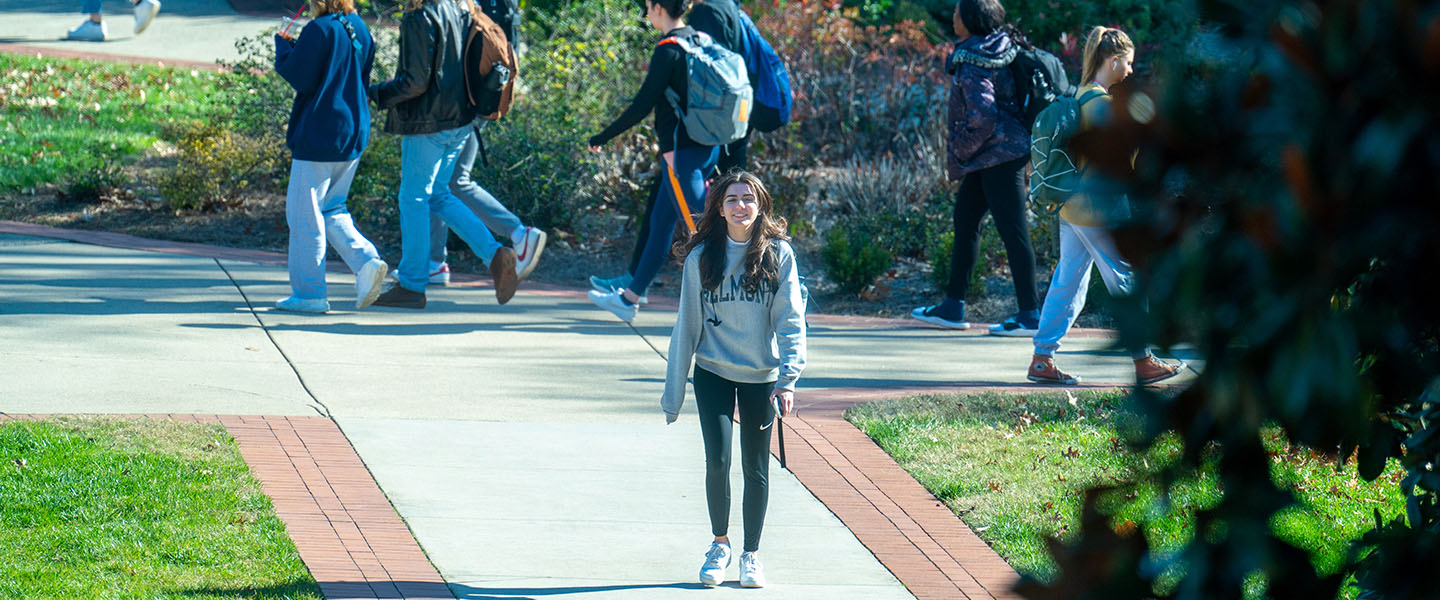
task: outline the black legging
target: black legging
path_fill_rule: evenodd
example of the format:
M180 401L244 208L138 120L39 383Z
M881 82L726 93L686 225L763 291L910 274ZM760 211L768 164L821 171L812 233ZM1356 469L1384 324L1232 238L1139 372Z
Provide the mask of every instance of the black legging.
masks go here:
M733 416L738 399L740 417L742 469L745 481L742 504L744 524L744 551L752 552L758 549L768 502L768 473L771 430L775 414L770 400L775 382L757 384L733 382L697 366L694 371L694 385L706 458L706 494L713 536L727 536L730 511L730 487L729 470L732 454Z
M1035 279L1035 259L1025 213L1026 184L1025 167L1029 159L1022 157L965 176L957 193L953 216L955 236L950 277L946 292L948 297L963 301L967 296L970 278L980 250L981 223L987 211L991 214L1005 247L1014 283L1018 308L1023 311L1034 310L1038 307Z

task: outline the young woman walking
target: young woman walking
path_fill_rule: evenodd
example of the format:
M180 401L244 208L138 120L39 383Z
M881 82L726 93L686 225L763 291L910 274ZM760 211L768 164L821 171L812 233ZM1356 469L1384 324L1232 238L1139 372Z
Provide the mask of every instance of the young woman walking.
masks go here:
M688 84L687 55L674 38L680 38L699 45L703 35L685 24L682 18L691 5L691 0L645 0L646 16L653 28L666 34L652 53L648 72L638 93L628 108L601 133L587 140L590 150L597 153L602 145L638 123L653 110L655 117L655 129L662 158L661 196L654 205L641 257L628 281L623 277L593 281L589 297L596 305L608 310L625 322L633 321L641 298L668 256L676 222L682 217L689 219L688 211L699 209L704 196L705 176L715 165L719 154L717 147L703 145L691 139L677 113L687 110ZM666 96L667 89L676 93L679 106L674 106ZM600 288L623 283L623 288L607 290Z
M679 308L669 348L666 383L661 403L668 424L677 419L684 400L687 376L693 359L695 395L706 459L706 498L714 538L698 576L702 584L712 586L722 583L732 555L728 532L730 509L729 471L735 412L740 414L740 449L745 485L743 493L744 543L740 561L740 586L763 587L766 579L757 553L768 501L769 444L777 409L787 415L793 408L795 384L805 364L805 334L804 307L793 250L786 240L784 219L772 216L771 196L756 176L737 170L720 177L713 185L695 235L675 252L685 258Z
M953 19L954 32L961 38L948 66L953 74L950 96L947 163L950 180L960 182L953 213L954 238L950 278L942 303L913 309L912 317L939 327L969 329L964 303L979 252L982 219L989 211L1006 249L1019 310L1013 318L989 328L992 335L1030 337L1035 333L1039 317L1035 279L1035 261L1026 214L1027 187L1025 173L1030 147L1029 124L1020 121L1015 82L1009 67L1022 44L1029 45L1022 34L1006 21L1006 13L997 0L961 0L956 6Z
M275 303L278 309L319 314L329 310L325 278L325 255L327 241L356 275L356 309L362 309L376 301L387 267L372 244L355 227L345 203L360 157L368 143L370 116L366 95L375 53L373 41L367 27L354 11L353 0L310 0L315 18L300 31L298 38L276 36L275 70L297 91L287 131L287 143L293 158L286 200L286 215L289 228L288 266L292 295Z
M1029 381L1066 385L1079 384L1079 378L1063 372L1054 364L1053 355L1085 304L1092 264L1098 267L1107 288L1112 295L1128 294L1132 286L1132 267L1118 252L1107 225L1129 213L1123 196L1093 191L1083 191L1068 198L1059 214L1060 254L1044 304L1037 333L1034 337L1034 354L1027 375ZM1106 126L1112 117L1110 88L1124 80L1132 73L1135 46L1122 30L1097 26L1087 35L1082 56L1082 79L1076 95L1081 101L1081 130L1088 130ZM1155 358L1146 346L1132 351L1137 380L1142 385L1161 381L1178 375L1184 364L1167 364ZM1086 167L1083 158L1079 166L1082 170Z

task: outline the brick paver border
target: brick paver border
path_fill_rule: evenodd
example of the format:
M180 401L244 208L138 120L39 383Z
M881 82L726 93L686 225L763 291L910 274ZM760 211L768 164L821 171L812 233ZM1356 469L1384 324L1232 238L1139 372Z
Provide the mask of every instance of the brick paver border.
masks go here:
M409 600L452 600L456 599L336 424L323 416L157 415L111 415L121 418L158 418L185 422L222 424L236 442L249 468L267 494L310 573L328 600L404 599ZM13 415L0 413L0 421L41 419L60 415Z

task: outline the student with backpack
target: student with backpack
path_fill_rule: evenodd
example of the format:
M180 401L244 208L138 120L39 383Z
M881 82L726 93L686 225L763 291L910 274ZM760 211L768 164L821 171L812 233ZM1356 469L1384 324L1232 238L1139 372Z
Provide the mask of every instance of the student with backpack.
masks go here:
M401 182L398 196L402 252L397 283L378 297L376 305L423 310L426 304L425 288L430 275L427 269L431 240L431 214L437 215L463 238L490 270L498 303L504 304L512 298L518 285L516 253L498 243L483 221L448 189L459 157L472 131L478 112L467 97L462 53L470 25L470 14L453 0L409 0L401 24L399 61L394 79L371 87L371 96L379 106L390 110L384 131L401 135Z
M1077 189L1067 197L1059 211L1060 256L1054 271L1034 339L1034 353L1026 378L1037 383L1076 385L1081 380L1060 370L1054 363L1053 355L1085 304L1092 264L1097 267L1108 290L1115 295L1130 293L1132 281L1131 266L1118 252L1108 227L1128 213L1123 196L1106 191L1087 175L1083 158L1075 161L1080 175ZM1135 46L1124 32L1116 28L1096 27L1087 34L1082 56L1082 84L1078 91L1079 131L1104 128L1113 117L1109 89L1131 75ZM1131 352L1138 383L1143 385L1162 381L1178 375L1184 364L1170 364L1156 359L1146 346ZM1037 121L1037 130L1048 120L1043 114ZM1057 111L1073 107L1056 105L1046 111ZM1046 170L1042 164L1036 171Z
M717 160L716 176L737 168L747 169L749 135L754 131L767 132L776 130L789 123L793 97L786 68L776 52L760 33L748 15L730 0L706 0L690 10L690 22L694 28L709 35L725 48L742 56L751 83L754 105L745 136L723 148ZM657 179L654 183L638 234L636 247L625 274L612 278L590 277L591 287L603 293L625 288L632 281L650 232L649 224L663 181Z
M764 571L757 554L768 503L768 471L771 432L776 425L777 411L789 415L793 409L795 384L806 363L805 309L793 250L787 242L785 219L773 216L771 197L759 179L745 171L732 171L715 181L695 235L675 251L685 261L677 319L670 341L665 388L661 403L667 424L678 420L692 363L696 401L706 458L706 494L713 539L698 577L702 584L713 587L723 582L732 554L728 531L730 508L729 470L736 410L740 416L740 452L745 484L742 503L744 539L739 581L741 587L764 587Z
M1006 13L997 0L960 0L954 11L953 26L960 40L947 65L952 75L948 119L947 167L950 180L960 182L953 213L954 237L950 277L942 303L913 309L911 317L940 327L969 329L964 306L971 274L979 255L982 218L989 212L1005 246L1016 294L1018 314L990 328L991 335L1029 337L1038 329L1039 314L1035 278L1035 262L1027 218L1025 170L1030 146L1029 124L1020 122L1019 100L1022 96L1010 66L1026 41L1018 29L1006 22Z
M634 320L640 300L668 255L677 221L683 218L692 231L691 210L702 208L706 176L717 162L719 147L744 135L750 92L740 57L719 47L710 37L686 25L682 19L691 6L691 0L645 0L646 16L652 27L666 34L653 51L646 77L632 103L605 131L587 140L590 151L599 153L601 145L638 123L653 109L661 159L661 197L651 213L643 253L630 281L623 288L612 290L591 289L588 296L597 306L606 309L627 323ZM724 82L730 85L723 98L706 98L721 102L699 113L700 107L692 107L690 78L700 70L702 60L710 60L710 75L730 77Z
M370 117L366 94L376 49L368 29L354 10L352 0L310 0L315 18L300 31L298 37L275 35L275 71L297 91L285 137L293 160L286 198L286 220L289 228L288 265L292 295L275 303L280 310L320 314L329 311L325 277L325 258L327 241L356 276L356 309L364 309L377 299L387 266L371 243L355 227L345 203L362 154L368 144Z
M472 178L472 170L477 157L483 156L481 134L489 122L486 118L498 115L483 115L475 121L474 129L465 141L449 185L450 191L468 208L478 216L497 237L508 237L516 254L518 279L524 280L533 272L545 247L548 235L541 229L525 225L519 218ZM480 21L477 10L494 23L504 35L503 45L499 40L488 40L482 35L475 35L467 43L493 43L506 46L506 50L491 54L507 54L518 62L518 51L514 45L514 32L519 20L519 11L514 0L461 0L462 9L468 1L474 3L470 13L473 20ZM428 264L428 283L445 286L449 284L451 272L447 262L447 245L450 229L437 214L431 213L431 240Z

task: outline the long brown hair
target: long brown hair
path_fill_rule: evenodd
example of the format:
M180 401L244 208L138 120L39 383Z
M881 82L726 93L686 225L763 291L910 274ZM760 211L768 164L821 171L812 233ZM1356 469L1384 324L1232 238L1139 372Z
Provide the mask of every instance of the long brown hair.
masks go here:
M772 198L762 182L752 173L737 169L725 174L712 183L706 201L705 211L696 227L696 233L687 240L675 245L675 256L682 261L696 248L703 245L699 262L699 269L702 288L709 290L718 290L724 276L728 231L721 211L728 188L733 184L742 183L749 185L756 197L759 207L747 247L740 284L747 293L757 293L763 281L773 287L778 285L778 257L773 246L773 241L791 239L785 233L787 225L785 218L772 215Z
M1091 29L1085 40L1082 57L1082 73L1080 81L1082 86L1091 82L1097 73L1101 64L1106 60L1129 53L1134 51L1134 44L1126 33L1119 29L1100 26Z
M311 10L313 14L317 17L333 13L344 15L355 12L354 4L354 0L310 0Z

